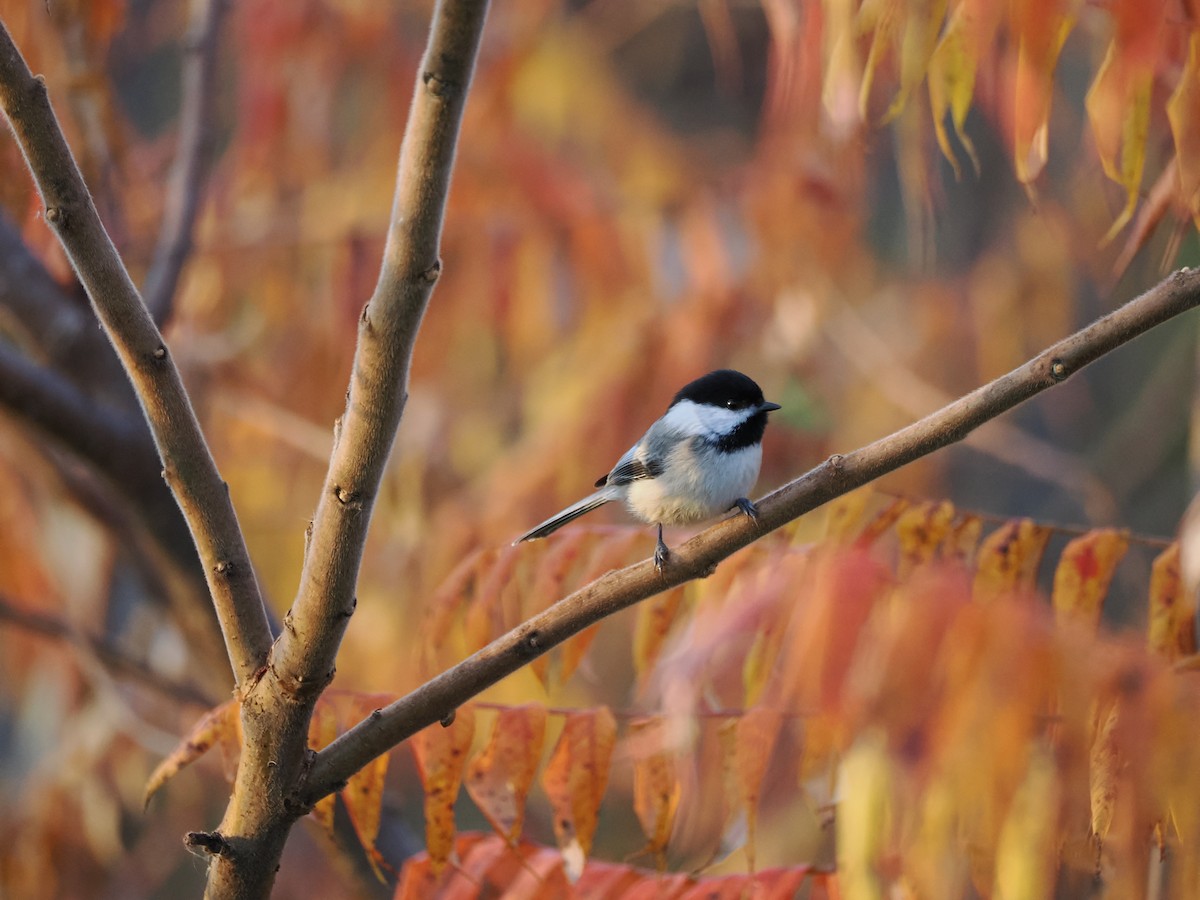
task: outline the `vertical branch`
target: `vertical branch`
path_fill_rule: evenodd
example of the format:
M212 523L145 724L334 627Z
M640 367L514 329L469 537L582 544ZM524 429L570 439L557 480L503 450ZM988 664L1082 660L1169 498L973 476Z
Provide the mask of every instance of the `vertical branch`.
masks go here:
M378 285L362 314L347 403L314 519L299 590L274 654L273 667L285 692L319 691L332 677L336 652L355 603L354 593L370 515L406 399L409 365L417 333L440 268L439 243L456 142L487 8L486 0L450 0L438 4L418 79L402 146L391 220Z
M238 685L246 686L265 663L271 637L257 583L230 498L205 441L178 372L158 330L147 311L101 221L50 104L44 79L33 76L6 29L0 22L0 105L17 139L44 204L45 218L62 244L137 393L163 463L163 473L187 521L200 556Z
M145 304L154 320L160 327L170 317L180 274L192 247L193 232L203 186L209 168L220 30L226 8L226 0L192 0L189 28L185 39L178 149L169 181L158 242L144 285Z
M332 679L337 651L356 603L355 590L370 517L406 399L409 366L419 327L440 269L438 250L457 138L487 10L487 0L441 0L437 4L403 139L390 225L378 284L361 317L346 408L336 430L334 449L312 524L299 589L262 679L243 697L242 718L245 740L232 796L218 831L189 834L188 846L209 855L208 897L253 897L269 892L290 826L310 808L301 794L311 758L307 745L308 726L317 698Z

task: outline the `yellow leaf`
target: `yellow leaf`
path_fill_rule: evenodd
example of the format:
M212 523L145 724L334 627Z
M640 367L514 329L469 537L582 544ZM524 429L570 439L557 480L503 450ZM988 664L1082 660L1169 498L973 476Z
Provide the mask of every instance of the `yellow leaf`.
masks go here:
M1196 653L1194 627L1195 609L1191 600L1185 596L1181 576L1179 542L1174 542L1155 558L1152 566L1149 591L1148 642L1151 651L1171 661Z
M846 897L880 900L884 897L884 887L879 875L879 865L888 849L893 814L894 770L887 748L887 738L881 730L870 730L860 735L843 757L838 772L838 794L840 798L836 820L837 865L842 888Z
M240 705L235 701L231 700L207 712L197 721L188 734L176 747L155 769L148 778L144 793L144 805L148 805L149 801L160 788L183 768L203 755L216 743L236 742L240 746Z
M825 531L825 542L835 545L846 546L853 542L861 528L867 507L874 495L874 489L871 484L841 496L826 504Z
M1119 758L1115 740L1119 703L1114 701L1107 712L1097 716L1095 732L1093 736L1089 759L1090 803L1091 815L1091 833L1098 840L1102 840L1108 835L1113 817L1113 808L1116 801Z
M1125 188L1127 202L1102 241L1108 242L1129 222L1136 208L1143 172L1149 123L1150 101L1154 75L1153 69L1132 71L1120 60L1118 44L1115 40L1110 45L1101 67L1086 97L1085 104L1101 163L1108 178Z
M1017 790L1002 827L997 848L995 883L993 897L997 900L1025 900L1032 898L1053 896L1054 872L1058 849L1058 825L1061 788L1055 766L1053 751L1042 743L1032 746L1024 779Z
M900 68L900 88L884 117L885 123L893 120L903 112L909 97L925 78L942 27L947 5L946 0L909 0L899 46Z
M868 119L869 100L875 74L885 54L895 39L895 35L899 28L898 4L885 0L863 0L858 16L859 26L864 33L873 32L871 44L864 68L859 95L859 117L863 120Z
M823 16L823 50L825 65L822 83L822 104L828 116L840 131L852 125L857 114L857 99L860 93L862 69L858 48L858 29L855 24L855 0L822 0Z
M1000 4L965 0L956 6L929 61L928 84L935 135L943 154L953 167L957 178L960 174L958 160L951 147L945 129L945 116L949 113L959 141L968 155L977 174L980 170L980 162L975 147L965 131L965 122L972 103L979 59L990 45L999 24Z
M1039 565L1051 530L1028 519L1009 521L990 534L981 545L977 557L973 593L977 601L987 602L1008 594L1033 590Z
M969 514L961 517L953 526L945 539L942 550L942 557L949 561L956 561L966 565L973 563L982 532L982 521L980 516Z
M1064 549L1055 572L1051 600L1059 624L1069 620L1083 622L1094 628L1098 625L1103 601L1116 568L1128 548L1128 538L1124 532L1111 529L1097 529L1070 541Z
M907 579L917 567L931 561L949 534L955 511L950 501L928 501L904 511L896 522L895 529L899 541L900 557L898 568L898 578L901 582Z

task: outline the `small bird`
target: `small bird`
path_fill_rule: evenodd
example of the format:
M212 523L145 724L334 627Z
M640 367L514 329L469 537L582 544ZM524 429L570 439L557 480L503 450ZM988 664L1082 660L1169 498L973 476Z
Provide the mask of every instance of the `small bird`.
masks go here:
M684 386L675 396L665 414L620 458L611 471L594 482L597 490L519 537L515 543L543 538L577 518L609 502L622 500L636 518L659 527L654 562L661 573L670 552L663 539L663 526L699 522L736 507L757 522L757 510L747 496L757 479L761 464L761 444L769 412L781 408L778 404L765 401L760 387L749 377L731 369L713 371Z

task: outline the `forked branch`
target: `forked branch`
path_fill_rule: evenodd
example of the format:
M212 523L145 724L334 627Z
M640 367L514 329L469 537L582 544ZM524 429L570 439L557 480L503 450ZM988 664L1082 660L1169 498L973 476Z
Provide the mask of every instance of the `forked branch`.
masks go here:
M339 788L354 772L426 726L444 719L460 704L588 626L639 601L707 573L735 551L834 498L962 438L971 431L1036 394L1061 382L1084 366L1157 325L1200 304L1200 270L1181 270L1109 315L1052 346L1027 363L907 427L851 453L833 456L801 477L776 490L758 503L758 525L741 515L725 519L672 551L661 577L649 560L601 576L340 736L317 755L303 796L308 804Z
M332 456L313 521L299 590L274 653L272 669L286 691L303 693L306 686L324 686L332 676L336 653L355 602L354 592L371 512L407 395L408 370L419 327L440 269L439 244L456 143L487 9L485 0L438 3L418 77L401 148L396 190L379 282L359 321L358 341L345 411L338 427Z

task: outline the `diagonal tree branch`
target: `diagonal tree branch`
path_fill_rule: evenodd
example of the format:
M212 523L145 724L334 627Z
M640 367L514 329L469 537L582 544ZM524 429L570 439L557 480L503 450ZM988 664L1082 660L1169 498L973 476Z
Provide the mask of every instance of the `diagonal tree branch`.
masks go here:
M55 117L43 79L33 76L6 29L0 24L0 102L35 181L45 208L45 218L60 240L137 393L163 461L163 473L193 533L238 685L248 684L265 663L271 640L266 614L232 503L209 450L179 375L159 331L151 319L98 216L94 204Z
M194 228L204 184L210 167L211 140L214 125L215 93L220 30L228 0L192 0L189 26L185 40L178 150L169 180L158 243L143 288L145 303L155 322L161 327L171 316L180 275L192 248Z
M974 429L1034 395L1061 382L1086 365L1166 320L1200 305L1200 270L1182 269L1116 311L1042 352L1023 366L983 386L913 424L854 452L833 456L803 476L774 491L758 503L758 526L741 515L723 520L673 551L661 577L649 560L607 574L570 595L348 731L315 756L302 800L310 804L344 785L351 774L428 725L445 719L457 706L591 624L648 597L689 580L705 576L730 554L828 501L964 437Z

